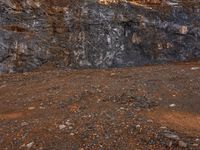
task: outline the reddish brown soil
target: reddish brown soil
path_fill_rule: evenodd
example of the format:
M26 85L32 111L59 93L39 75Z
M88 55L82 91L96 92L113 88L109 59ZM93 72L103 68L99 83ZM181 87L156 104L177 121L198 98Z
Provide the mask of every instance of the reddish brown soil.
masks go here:
M20 74L5 74L0 76L0 149L11 149L15 150L20 149L44 149L49 150L53 149L64 150L93 150L97 149L104 150L113 149L126 150L139 149L143 150L150 149L154 150L167 149L200 149L200 65L197 61L193 63L175 64L119 69L95 70L96 69L84 70L66 70L48 69L42 68L33 72ZM168 138L165 134L168 133L178 135L179 139ZM179 141L183 141L188 144L186 148L178 144ZM170 108L171 103L176 105Z

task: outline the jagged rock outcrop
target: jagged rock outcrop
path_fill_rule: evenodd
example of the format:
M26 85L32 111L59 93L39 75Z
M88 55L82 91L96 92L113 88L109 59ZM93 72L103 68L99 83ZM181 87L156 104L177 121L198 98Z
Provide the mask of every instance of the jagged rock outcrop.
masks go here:
M96 68L132 66L156 63L162 63L174 61L182 61L200 58L200 7L199 2L175 4L168 1L163 2L157 1L152 1L153 6L138 3L131 1L125 1L121 2L106 0L81 0L79 1L69 0L0 0L0 72L29 71L47 62L66 67L94 67Z

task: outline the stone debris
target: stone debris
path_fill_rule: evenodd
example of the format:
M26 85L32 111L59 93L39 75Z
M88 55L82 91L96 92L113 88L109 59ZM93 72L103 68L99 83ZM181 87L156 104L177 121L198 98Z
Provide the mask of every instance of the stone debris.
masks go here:
M70 133L71 137L72 136L76 135L74 133Z
M30 72L25 76L19 73L2 75L0 79L0 83L8 85L0 90L0 149L10 150L11 149L34 149L38 150L65 149L73 150L84 149L117 149L121 150L132 149L153 149L157 150L168 149L194 149L198 149L200 144L199 137L198 113L199 109L199 72L190 70L191 66L198 66L193 61L191 64L189 62L181 64L163 65L117 69L107 69L99 70L95 69L73 70L68 71L64 70L36 71ZM28 111L28 107L34 107L36 111ZM171 104L176 104L176 109L170 107ZM117 75L110 77L113 72ZM104 91L100 93L96 89ZM45 110L40 108L45 106ZM172 95L178 95L173 98ZM55 93L60 90L59 94ZM184 68L185 72L181 72ZM86 78L89 74L90 78Z
M45 107L40 106L39 109L44 110L45 110Z
M141 126L140 125L136 125L136 128L141 128Z
M34 107L28 107L28 110L34 110L36 108Z
M31 142L26 145L27 149L31 149L34 144L34 142Z
M150 119L146 121L149 123L153 123L153 120Z
M30 124L26 122L22 122L21 125L22 126L26 126Z
M200 67L192 67L191 70L199 70L200 68Z
M172 147L173 143L171 140L168 145L168 147Z
M59 125L59 129L62 130L66 128L66 125Z
M179 136L173 133L164 133L164 136L170 139L177 140L181 139L179 137Z
M191 145L194 147L198 147L200 145L196 143L195 143Z
M115 76L117 74L115 73L111 73L110 76Z
M176 104L170 104L169 107L176 107Z
M178 143L179 147L181 147L186 148L187 147L187 143L183 142L184 141L179 141Z
M179 31L180 33L185 35L186 34L188 33L188 27L186 26L181 26L179 29Z

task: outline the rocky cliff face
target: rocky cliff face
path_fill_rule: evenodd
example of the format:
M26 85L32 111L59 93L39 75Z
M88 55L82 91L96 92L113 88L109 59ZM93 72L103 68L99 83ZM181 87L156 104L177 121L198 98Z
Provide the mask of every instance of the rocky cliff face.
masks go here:
M182 61L200 58L200 6L198 2L191 3L178 3L166 1L165 2L155 1L150 1L151 5L141 4L131 1L118 2L115 0L81 0L79 1L69 0L0 0L0 72L29 71L47 62L66 67L94 67L96 68L132 66L156 63L162 63L174 61Z

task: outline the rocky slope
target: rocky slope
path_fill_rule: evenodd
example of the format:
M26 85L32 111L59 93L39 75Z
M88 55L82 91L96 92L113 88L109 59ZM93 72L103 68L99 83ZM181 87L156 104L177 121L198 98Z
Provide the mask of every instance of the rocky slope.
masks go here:
M152 1L149 2L155 5L146 5L147 3L140 4L134 1L126 1L119 3L115 1L105 0L94 1L90 0L82 0L78 1L66 0L0 0L0 72L28 71L38 67L45 63L52 63L58 66L82 68L87 67L103 68L108 67L118 67L170 62L173 61L182 61L200 58L200 9L199 2L189 3L179 3Z

